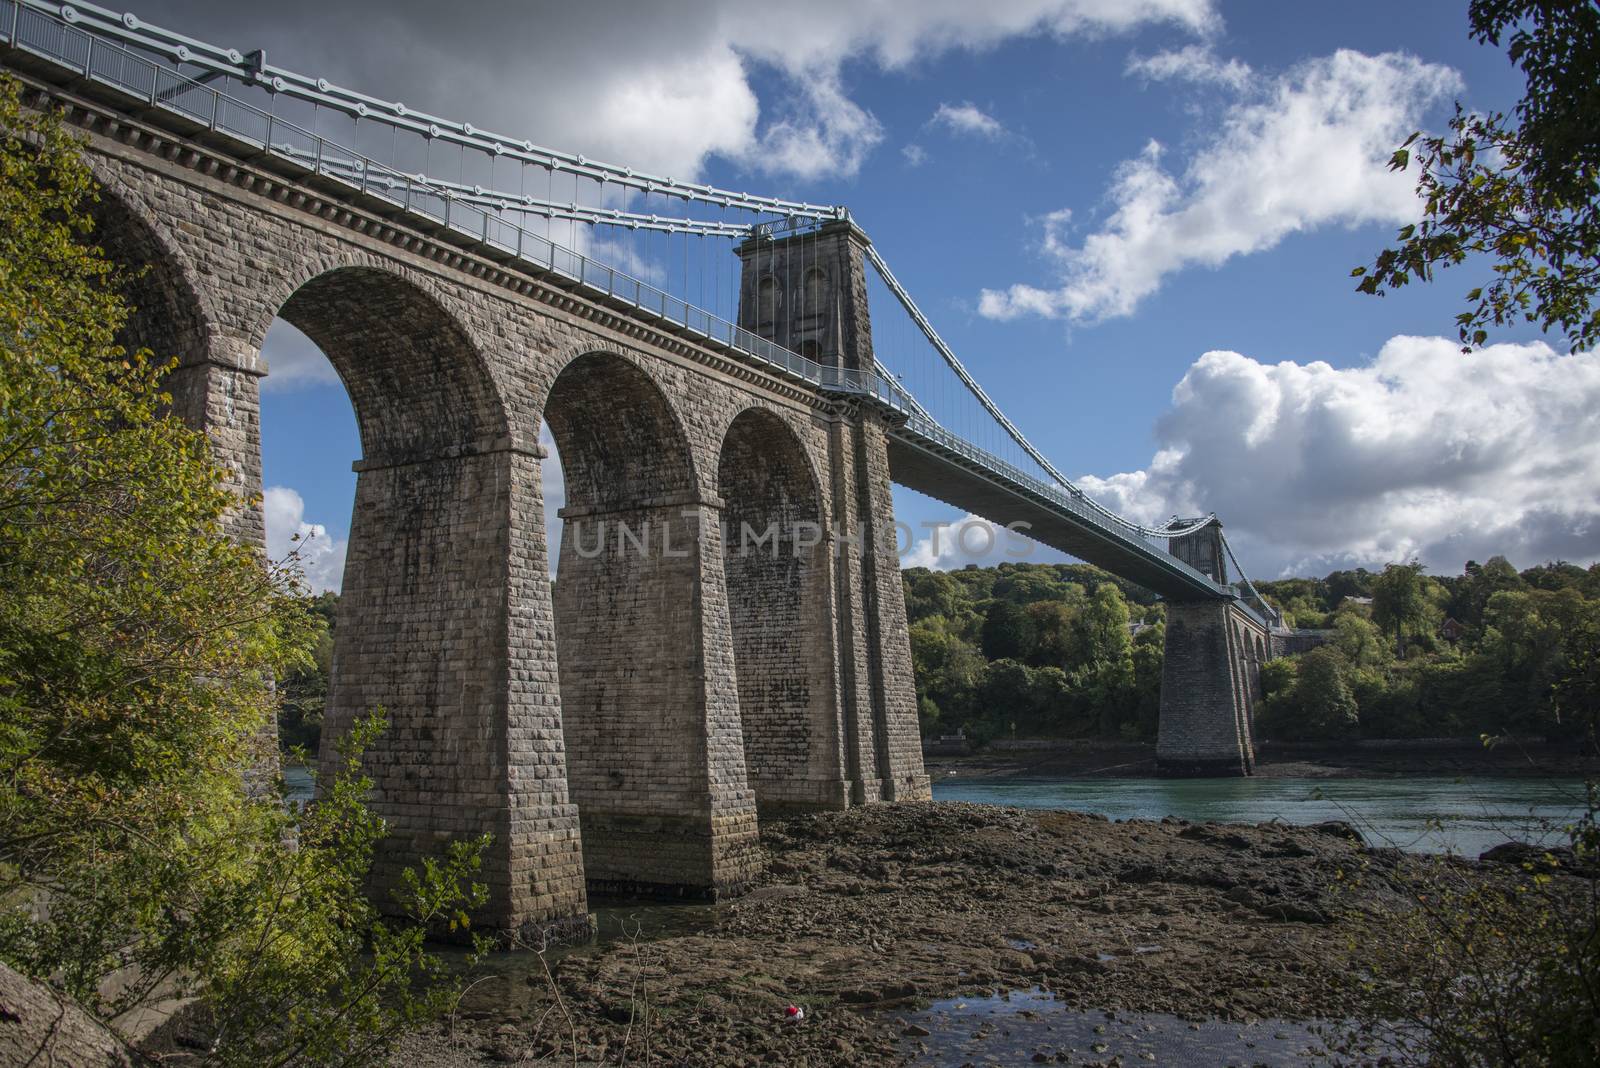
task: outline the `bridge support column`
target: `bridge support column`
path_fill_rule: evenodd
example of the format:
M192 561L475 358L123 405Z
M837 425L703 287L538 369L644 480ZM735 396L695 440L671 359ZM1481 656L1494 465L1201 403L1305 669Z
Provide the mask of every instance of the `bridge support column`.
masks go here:
M1251 717L1249 665L1236 639L1235 611L1226 599L1194 603L1168 603L1157 751L1158 770L1164 775L1176 777L1243 776L1253 773L1254 762Z
M205 358L180 363L167 380L166 387L173 398L173 412L189 426L207 432L214 458L228 473L228 487L238 495L241 503L228 518L227 530L232 537L247 544L265 548L265 519L259 499L262 489L260 382L264 372L255 367L253 361Z
M928 799L932 794L922 760L914 680L889 478L886 427L881 416L869 409L851 405L834 425L830 445L835 517L839 527L839 550L836 560L836 610L846 757L854 803Z
M594 891L716 898L743 888L759 871L755 798L746 781L735 666L720 530L720 504L689 495L645 508L611 509L571 507L561 513L565 521L555 599L561 634L559 662L570 789L580 810L586 878Z
M478 924L494 929L565 933L585 929L587 909L577 811L567 796L552 616L545 554L538 454L502 445L479 453L410 461L374 458L356 463L359 472L335 642L333 682L324 729L324 769L336 758L331 746L359 717L381 708L390 725L362 763L374 782L373 808L389 822L390 837L377 856L373 875L377 900L384 903L404 868L441 853L450 841L492 833L481 876L491 892Z

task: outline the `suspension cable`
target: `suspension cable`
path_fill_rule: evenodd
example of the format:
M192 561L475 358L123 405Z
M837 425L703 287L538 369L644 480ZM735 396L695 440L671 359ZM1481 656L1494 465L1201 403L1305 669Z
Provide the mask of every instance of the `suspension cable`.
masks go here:
M690 183L535 145L532 141L513 138L477 128L469 122L451 120L348 89L267 63L264 50L244 54L144 22L132 13L119 13L85 1L62 5L41 0L17 0L23 5L88 29L94 33L160 55L175 62L200 67L207 73L202 78L226 77L276 93L305 100L360 118L365 118L435 139L492 154L674 197L759 213L778 213L822 220L841 218L847 214L839 207L734 191L703 183Z
M1021 432L1001 410L971 375L896 278L874 246L868 244L865 251L873 267L923 334L982 407L1017 445L1065 490L1104 517L1144 537L1179 537L1196 532L1215 521L1215 515L1208 515L1192 525L1175 529L1147 527L1125 518L1095 501L1062 474Z

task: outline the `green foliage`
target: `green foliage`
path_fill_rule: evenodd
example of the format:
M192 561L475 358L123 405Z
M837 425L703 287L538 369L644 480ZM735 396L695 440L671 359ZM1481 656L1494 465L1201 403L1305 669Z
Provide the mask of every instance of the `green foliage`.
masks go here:
M1005 659L1025 660L1032 656L1038 644L1038 630L1031 617L1023 608L1012 602L1004 600L994 600L986 613L982 631L982 646L985 656L992 660Z
M1350 667L1344 655L1333 646L1322 646L1298 658L1293 684L1285 686L1283 660L1270 661L1272 689L1258 717L1258 729L1262 736L1276 740L1297 741L1331 741L1349 738L1355 734L1359 723L1357 702L1350 685ZM1263 668L1263 690L1265 694L1268 671Z
M169 996L196 995L208 1010L212 1042L199 1059L216 1064L375 1063L397 1032L438 1007L445 992L417 924L448 924L482 898L470 881L483 842L465 843L414 876L399 907L417 923L393 927L381 921L361 890L383 824L366 810L354 751L317 806L301 810L246 784L272 765L273 674L308 667L317 634L292 572L268 567L254 549L229 539L224 526L237 506L204 439L169 413L162 380L173 363L119 343L129 312L119 294L130 280L97 250L88 208L97 194L77 145L52 117L22 110L14 83L0 79L0 959L68 995L103 1019Z
M396 924L381 920L362 887L385 826L363 803L373 784L360 771L359 755L384 729L382 718L375 715L358 724L342 742L342 766L313 807L255 806L258 815L275 815L254 839L246 856L224 855L223 877L192 891L190 941L208 949L186 981L202 992L211 1008L216 1063L249 1068L265 1063L359 1064L385 1062L393 1039L444 1013L455 1001L458 986L423 941L429 931L461 931L470 925L466 911L485 902L486 888L473 882L489 837L450 843L445 856L406 871L392 903L411 922ZM288 837L298 844L293 850L263 844Z
M993 569L970 568L948 574L909 568L904 575L921 720L947 734L959 729L976 741L1011 735L1128 738L1154 738L1158 712L1163 649L1162 612L1147 593L1084 565L1005 564ZM1157 621L1130 637L1132 610Z
M1389 564L1373 582L1372 619L1379 627L1394 634L1396 657L1405 659L1407 634L1430 633L1429 624L1437 621L1439 604L1444 598L1443 591L1423 574L1424 566L1414 561L1406 564Z
M280 745L291 758L302 756L314 759L320 746L321 728L332 667L333 641L337 595L330 592L306 600L316 637L311 655L280 674L277 685L279 701L278 730Z
M1339 659L1304 668L1323 681L1300 685L1305 656L1286 657L1263 665L1258 732L1276 739L1477 737L1486 733L1582 740L1600 710L1600 564L1586 569L1556 560L1519 573L1501 556L1469 564L1460 576L1432 577L1415 564L1393 565L1376 574L1364 569L1337 571L1321 579L1288 579L1257 584L1268 598L1328 632L1328 650ZM1089 567L1008 564L945 573L910 568L904 573L919 704L924 726L979 739L1010 735L1155 739L1165 641L1162 605ZM1447 615L1465 626L1463 638L1451 644L1438 636ZM1407 658L1395 660L1396 628L1404 638Z
M1428 138L1416 133L1392 156L1391 169L1404 170L1415 164L1424 211L1420 222L1400 228L1395 247L1381 251L1370 268L1355 268L1359 291L1377 295L1415 280L1432 281L1436 271L1482 256L1490 262L1493 280L1466 293L1467 310L1456 317L1463 346L1483 345L1489 329L1523 321L1561 330L1572 349L1591 348L1600 337L1600 307L1594 302L1600 285L1600 28L1600 9L1585 0L1473 0L1468 11L1472 37L1495 46L1508 37L1508 55L1526 74L1526 93L1511 115L1469 113L1458 104L1447 135Z
M1356 1053L1375 1046L1384 1052L1380 1063L1409 1066L1559 1066L1600 1064L1600 899L1594 879L1600 872L1600 802L1591 783L1584 815L1552 838L1564 843L1546 851L1532 850L1518 863L1477 870L1447 857L1415 858L1385 873L1386 893L1368 898L1377 903L1351 911L1349 948L1359 977L1359 1013L1333 1045L1336 1053ZM1352 883L1371 881L1372 873L1350 873Z
M1358 706L1361 735L1376 738L1466 737L1507 734L1586 741L1597 714L1593 649L1600 631L1599 567L1583 568L1557 561L1519 572L1498 555L1482 564L1470 560L1459 577L1424 576L1416 565L1392 565L1366 585L1374 597L1370 614L1389 628L1390 639L1382 639L1365 606L1348 601L1335 578L1262 584L1297 598L1316 611L1332 610L1330 643L1346 660L1345 680ZM1269 664L1262 677L1268 700L1262 716L1273 737L1295 737L1299 698L1285 695L1278 665ZM1437 636L1446 613L1465 628L1459 642L1447 643ZM1398 626L1406 641L1409 659L1396 662L1392 656Z
M1350 609L1337 612L1333 620L1334 639L1333 644L1344 656L1351 666L1359 670L1379 668L1389 663L1391 658L1387 644L1378 626L1360 612Z
M1275 696L1288 693L1296 684L1298 677L1296 660L1285 657L1271 659L1262 665L1260 679L1263 697L1268 700Z

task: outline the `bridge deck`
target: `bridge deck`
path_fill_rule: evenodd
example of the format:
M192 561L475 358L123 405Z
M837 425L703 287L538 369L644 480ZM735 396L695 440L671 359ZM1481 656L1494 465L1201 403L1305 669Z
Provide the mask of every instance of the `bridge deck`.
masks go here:
M899 484L1000 525L1021 521L1029 524L1027 535L1036 541L1100 567L1171 600L1190 601L1231 596L1210 579L1149 542L1122 531L1112 530L1086 509L1075 509L1044 486L1008 476L918 431L913 424L893 432L888 447L892 480Z

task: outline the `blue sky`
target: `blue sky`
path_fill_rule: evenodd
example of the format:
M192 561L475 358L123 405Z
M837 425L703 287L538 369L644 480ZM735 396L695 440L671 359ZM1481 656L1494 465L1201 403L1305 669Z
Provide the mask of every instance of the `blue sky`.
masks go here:
M1218 511L1257 578L1418 556L1439 572L1501 550L1522 566L1557 556L1589 563L1600 554L1597 362L1529 329L1506 331L1489 350L1464 357L1454 350L1452 318L1478 267L1380 300L1355 294L1349 277L1415 209L1408 180L1387 174L1382 161L1411 128L1442 129L1456 98L1474 109L1507 108L1521 93L1520 78L1501 52L1467 39L1465 1L1325 4L1191 0L993 0L988 5L825 1L805 6L701 0L662 11L625 0L570 6L490 3L445 11L423 2L348 4L332 15L306 0L248 8L170 0L140 8L140 16L228 44L268 44L272 62L548 144L741 188L847 205L927 313L1001 406L1062 469L1123 510L1150 519L1197 509ZM332 583L349 518L359 444L343 389L284 333L269 340L263 433L270 517L279 540L297 523L323 527L323 584ZM902 492L896 501L902 520L957 519L947 508ZM915 561L959 566L959 553L935 560L924 546Z

